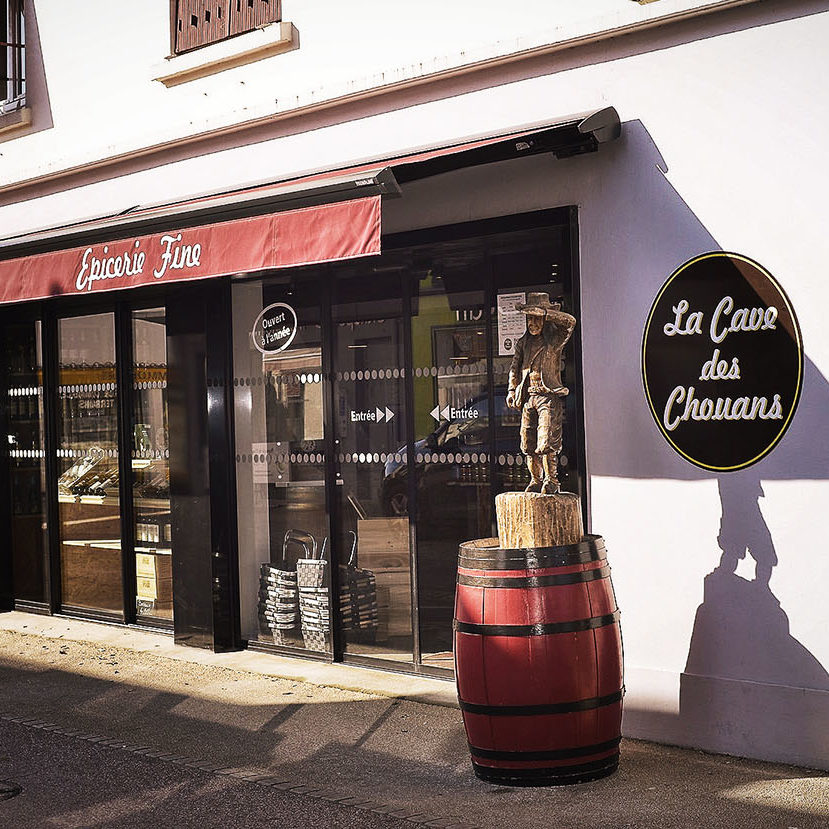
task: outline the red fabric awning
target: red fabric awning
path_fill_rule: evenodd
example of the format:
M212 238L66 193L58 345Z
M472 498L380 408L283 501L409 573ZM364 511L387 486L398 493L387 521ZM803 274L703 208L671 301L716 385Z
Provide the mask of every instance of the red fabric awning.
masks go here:
M173 203L131 208L120 213L0 240L0 304L55 296L96 292L347 259L380 253L381 195L400 195L397 177L419 169L430 176L451 169L550 151L560 157L596 149L599 144L618 138L621 129L618 115L612 106L596 111L568 116L549 123L529 125L517 131L468 138L456 144L422 148L397 157L362 163L348 168L315 173L285 181L254 184L228 192L208 194ZM73 247L63 247L112 235L123 238ZM238 215L240 210L258 214L247 218L221 220L230 212ZM15 255L44 248L50 252ZM148 228L165 228L147 235Z
M340 260L380 253L381 219L380 199L379 195L359 199L217 223L0 261L0 304L63 295L87 294L169 282L201 279L223 275L297 266Z

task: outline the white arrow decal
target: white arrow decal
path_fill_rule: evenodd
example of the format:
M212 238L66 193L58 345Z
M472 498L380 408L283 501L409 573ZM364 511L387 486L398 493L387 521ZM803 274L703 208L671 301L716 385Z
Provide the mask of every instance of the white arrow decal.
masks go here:
M440 421L440 410L439 405L434 407L434 409L430 411L430 415L437 421Z
M386 406L385 413L387 421L389 421L394 417L394 413L387 407Z
M385 416L383 411L381 409L377 408L376 409L377 422L383 422Z
M441 412L441 413L446 420L450 420L450 406L446 406Z

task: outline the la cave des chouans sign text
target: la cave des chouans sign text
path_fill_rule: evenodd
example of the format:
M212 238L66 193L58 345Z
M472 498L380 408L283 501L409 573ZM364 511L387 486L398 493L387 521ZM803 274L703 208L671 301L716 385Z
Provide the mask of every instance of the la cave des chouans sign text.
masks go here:
M265 355L281 351L289 346L297 333L297 318L294 309L285 303L275 303L265 308L258 316L251 331L251 335L254 346Z
M782 438L794 415L802 386L803 358L801 334L791 303L776 280L757 263L739 254L715 252L697 256L676 270L662 288L652 306L644 332L642 358L643 379L649 407L662 434L679 454L698 467L723 472L746 468L768 454Z

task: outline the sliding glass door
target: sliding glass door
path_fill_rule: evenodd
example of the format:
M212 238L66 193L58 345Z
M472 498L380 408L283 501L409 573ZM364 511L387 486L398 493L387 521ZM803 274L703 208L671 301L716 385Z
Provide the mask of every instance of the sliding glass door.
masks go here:
M337 494L335 535L342 555L339 583L343 649L346 654L368 655L378 659L413 662L412 582L408 498L408 414L406 404L406 326L400 269L369 274L352 269L353 275L341 274L333 285L332 319L333 393L336 490Z
M170 491L170 460L167 397L166 315L163 306L133 311L131 315L132 363L132 418L130 433L132 440L131 452L133 520L133 548L135 556L135 601L136 615L139 620L171 622L173 618L172 591L172 545Z
M44 439L44 419L42 326L39 320L6 323L3 338L7 400L6 404L8 431L10 524L8 537L11 545L12 593L16 603L44 603L46 599L45 565L47 561L46 474Z
M119 476L118 387L116 376L115 319L114 312L58 319L58 401L57 446L61 603L64 608L123 614L123 580Z
M256 280L235 285L233 295L236 470L242 636L250 641L325 655L333 653L331 613L332 589L324 423L324 389L320 286L314 279L279 278L266 283Z

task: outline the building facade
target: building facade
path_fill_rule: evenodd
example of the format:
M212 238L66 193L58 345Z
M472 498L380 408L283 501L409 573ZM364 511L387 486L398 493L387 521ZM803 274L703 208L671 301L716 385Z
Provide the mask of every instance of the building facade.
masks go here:
M136 20L125 3L6 0L0 146L0 279L4 440L0 460L0 599L5 607L169 629L179 643L225 650L245 647L452 678L452 608L458 543L494 535L493 496L526 486L517 419L504 402L512 347L524 328L515 307L528 292L545 291L579 319L563 368L569 389L560 472L564 488L580 494L587 530L605 537L623 620L626 735L829 769L829 640L821 595L829 570L815 541L829 497L829 338L822 320L824 242L821 205L829 171L819 141L829 118L822 87L829 8L825 2L605 0L588 5L530 2L508 11L493 3L419 4L417 19L378 3L178 2L150 4Z

